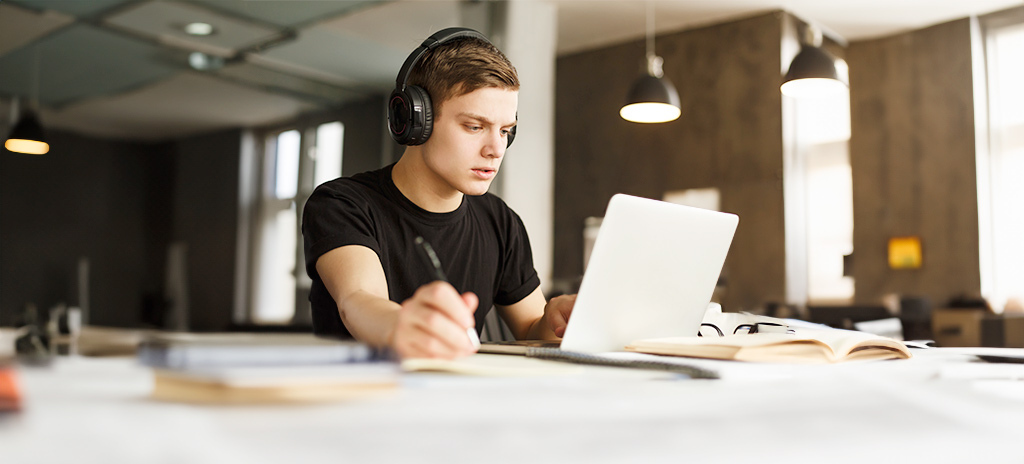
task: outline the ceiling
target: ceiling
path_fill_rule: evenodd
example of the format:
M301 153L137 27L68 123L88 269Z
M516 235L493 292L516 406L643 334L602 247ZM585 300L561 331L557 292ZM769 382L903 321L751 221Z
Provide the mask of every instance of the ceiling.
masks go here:
M463 3L447 0L0 0L0 128L10 125L12 97L37 100L43 125L101 137L141 140L169 139L227 127L255 127L277 124L308 113L387 91L404 57L425 37L440 28L462 24ZM774 9L785 9L818 25L837 38L849 41L882 36L954 19L1020 5L1020 0L653 0L657 31L666 32L704 25ZM644 34L647 2L616 0L547 0L558 7L558 54L567 54L639 38ZM217 33L202 37L185 34L183 25L193 22L212 23ZM204 52L208 67L199 70L189 64L192 52Z

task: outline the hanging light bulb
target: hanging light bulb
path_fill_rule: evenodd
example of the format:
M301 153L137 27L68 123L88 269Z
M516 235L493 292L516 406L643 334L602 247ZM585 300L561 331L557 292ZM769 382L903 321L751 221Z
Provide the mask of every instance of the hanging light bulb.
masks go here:
M678 94L675 88L669 80L663 77L663 59L654 53L654 17L653 4L648 1L647 22L647 73L635 80L627 97L626 103L620 110L620 116L624 119L632 122L645 123L658 123L671 121L677 119L681 113Z
M781 86L782 93L788 96L800 98L812 98L830 95L848 90L848 74L845 61L836 58L821 46L822 40L821 32L813 26L805 24L801 41L801 50L792 61Z

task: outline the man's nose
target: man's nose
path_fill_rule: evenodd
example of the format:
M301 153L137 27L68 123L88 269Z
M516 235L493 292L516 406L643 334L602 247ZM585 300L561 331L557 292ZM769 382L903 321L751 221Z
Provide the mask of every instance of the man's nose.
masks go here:
M507 143L506 139L502 135L500 129L489 134L489 136L486 144L483 148L483 155L492 158L501 158L505 151Z

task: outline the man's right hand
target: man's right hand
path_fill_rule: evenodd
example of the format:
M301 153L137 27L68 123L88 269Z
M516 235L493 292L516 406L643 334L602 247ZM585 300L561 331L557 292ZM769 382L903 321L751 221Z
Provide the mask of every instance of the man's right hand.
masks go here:
M474 313L479 303L478 297L474 293L468 292L461 295L448 282L436 281L419 288L412 297L402 302L390 344L402 358L433 358L452 359L473 354L476 350L466 333L475 327Z

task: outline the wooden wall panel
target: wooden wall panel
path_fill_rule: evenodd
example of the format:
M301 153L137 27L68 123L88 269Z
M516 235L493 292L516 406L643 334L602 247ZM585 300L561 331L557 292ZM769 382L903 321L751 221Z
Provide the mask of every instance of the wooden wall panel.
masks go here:
M975 134L970 27L968 18L886 38L851 43L847 53L851 76L851 103L852 123L851 156L854 192L854 274L858 302L875 302L886 292L929 297L938 305L959 294L980 294L977 193L975 163ZM923 248L923 267L918 270L890 270L887 261L887 242L891 236L920 235Z
M644 41L637 41L559 58L557 62L556 95L555 240L554 276L566 282L574 282L582 273L583 223L587 216L602 216L612 194L623 193L659 199L668 190L715 187L721 190L723 210L740 215L740 225L726 264L728 286L723 302L727 310L750 309L767 301L784 300L784 226L782 182L782 143L780 53L783 12L774 12L728 23L659 36L656 40L657 53L665 59L665 75L678 87L683 116L671 123L647 125L626 122L617 115L633 80L644 70Z

